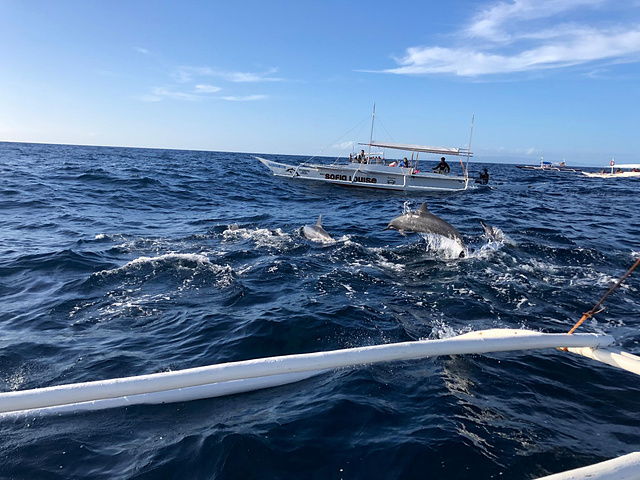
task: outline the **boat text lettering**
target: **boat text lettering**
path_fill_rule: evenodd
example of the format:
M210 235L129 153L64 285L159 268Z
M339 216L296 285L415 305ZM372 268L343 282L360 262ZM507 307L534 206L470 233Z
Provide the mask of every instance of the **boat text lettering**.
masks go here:
M325 179L330 180L351 181L363 183L377 183L377 179L368 177L361 177L357 176L352 179L352 176L343 175L337 174L325 174Z

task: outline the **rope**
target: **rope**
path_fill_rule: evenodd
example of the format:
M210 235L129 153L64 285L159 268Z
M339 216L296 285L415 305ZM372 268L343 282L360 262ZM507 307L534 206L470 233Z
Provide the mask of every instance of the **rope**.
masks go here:
M328 145L319 152L306 160L302 164L306 164L318 156L320 156L324 151L333 146L338 142L344 138L359 127L360 127L367 121L371 119L371 115L363 120L346 133L330 144Z
M573 334L576 329L586 320L596 314L600 312L605 309L598 309L604 301L615 289L619 287L622 283L633 271L640 263L640 258L634 263L634 264L627 272L615 285L611 287L594 307L589 311L583 314L582 318L578 321L568 333Z

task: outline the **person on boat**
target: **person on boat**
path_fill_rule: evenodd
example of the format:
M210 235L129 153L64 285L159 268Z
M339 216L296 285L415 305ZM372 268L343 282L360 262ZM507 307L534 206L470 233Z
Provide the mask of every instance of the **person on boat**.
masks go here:
M394 167L398 166L398 163L395 161L394 161L390 163L389 166L390 167Z
M479 172L479 178L474 182L477 183L484 185L488 184L489 180L489 176L487 168L486 169L485 167L484 172Z
M623 173L623 170L619 168L618 168L615 173Z
M409 168L410 165L409 164L407 157L404 157L403 162L401 166L404 168Z
M435 167L431 169L437 173L445 174L450 172L450 168L445 159L445 157L441 157L440 163Z
M600 173L603 174L608 173L605 171L607 170L603 168Z
M354 154L350 153L349 158L349 163L353 163L353 155Z
M361 150L360 155L359 153L356 157L356 161L359 163L367 163L366 160L366 156L364 150Z

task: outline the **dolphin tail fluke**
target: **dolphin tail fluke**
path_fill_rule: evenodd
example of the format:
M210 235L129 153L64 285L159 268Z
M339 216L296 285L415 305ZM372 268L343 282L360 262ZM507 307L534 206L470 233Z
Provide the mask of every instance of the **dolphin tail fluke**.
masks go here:
M318 220L316 225L319 227L323 226L321 224L321 215L319 215Z

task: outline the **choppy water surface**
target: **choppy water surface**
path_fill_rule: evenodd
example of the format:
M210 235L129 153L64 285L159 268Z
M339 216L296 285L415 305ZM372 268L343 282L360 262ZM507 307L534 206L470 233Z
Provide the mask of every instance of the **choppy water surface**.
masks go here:
M0 143L0 390L6 391L158 372L259 357L448 336L485 328L523 328L547 332L566 332L640 256L640 215L636 209L638 180L628 179L613 182L570 173L520 171L512 165L472 164L472 173L488 166L495 189L475 188L461 194L431 196L350 189L275 178L249 154ZM154 406L139 406L73 414L0 419L1 478L346 478L531 478L608 459L640 449L640 378L557 350L439 358L338 370L288 386L223 398ZM585 324L580 331L612 334L627 351L640 354L640 271L605 302L607 309ZM461 260L447 243L418 235L405 236L382 229L407 206L416 209L423 202L460 231L472 253ZM319 214L336 243L314 243L301 236L301 226L315 223ZM500 229L506 238L491 241L485 236L479 220ZM277 161L300 162L299 157L267 156Z

